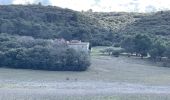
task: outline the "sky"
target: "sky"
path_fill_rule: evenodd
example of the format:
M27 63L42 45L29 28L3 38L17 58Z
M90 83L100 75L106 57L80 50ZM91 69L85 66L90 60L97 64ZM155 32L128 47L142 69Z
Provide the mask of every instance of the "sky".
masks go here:
M86 11L90 9L94 10L92 11L103 12L150 12L164 10L169 10L170 8L170 1L168 0L0 0L0 4L32 4L40 2L44 5L49 5L58 6L63 8L67 8L79 11Z

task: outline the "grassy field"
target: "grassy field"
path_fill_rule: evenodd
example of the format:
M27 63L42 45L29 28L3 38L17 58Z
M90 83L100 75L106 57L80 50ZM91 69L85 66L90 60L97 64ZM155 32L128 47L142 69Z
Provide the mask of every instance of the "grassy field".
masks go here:
M12 95L9 95L5 97L0 97L1 100L170 100L170 97L167 93L166 95L162 94L157 95L153 94L132 94L134 95L125 94L121 95L123 94L115 94L111 96L58 96L52 95L54 96L48 95L39 95L38 97L30 96L31 95L24 96L20 96L16 97ZM39 99L36 99L37 98Z
M143 59L130 57L130 58L123 56L117 57L119 58L101 55L99 51L105 47L95 47L92 50L91 56L92 64L88 70L84 72L70 72L48 71L32 70L22 69L18 69L0 68L0 100L169 100L170 96L166 93L137 93L139 92L133 93L120 93L112 92L106 93L110 90L105 90L104 85L109 89L108 87L112 87L115 85L110 85L110 83L118 83L118 86L122 86L126 83L133 84L137 84L144 85L144 87L140 87L139 90L145 89L145 85L148 86L170 86L170 68L160 67L153 63ZM97 93L92 92L100 86L103 88L98 91L102 91ZM62 87L61 84L57 84L59 82L64 83ZM68 91L72 92L73 94L70 96ZM79 94L74 94L74 93L78 91L81 93ZM60 95L56 94L60 92L64 93ZM68 95L64 96L62 95L66 93L68 92ZM124 88L120 88L120 91L123 91ZM67 91L62 91L62 89L69 90ZM83 88L89 88L87 91ZM157 89L152 87L151 90ZM55 90L56 87L60 91ZM89 92L91 88L93 91ZM54 89L53 91L49 89Z

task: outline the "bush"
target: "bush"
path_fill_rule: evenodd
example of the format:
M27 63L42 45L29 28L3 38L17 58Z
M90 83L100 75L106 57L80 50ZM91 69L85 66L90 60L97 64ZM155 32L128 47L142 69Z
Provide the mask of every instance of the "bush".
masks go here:
M160 58L160 61L162 57L163 57L166 50L165 46L159 41L154 43L153 43L152 47L149 52L150 55L152 59L157 60L155 59Z
M169 44L166 48L165 56L169 58L170 60L170 46Z
M149 51L152 45L152 42L150 37L146 35L138 34L133 37L128 37L123 40L121 45L122 45L123 48L129 53L136 53L136 55L140 55L142 57L147 56L147 54Z
M121 44L118 43L114 44L114 47L120 47L120 45Z
M112 55L116 57L119 57L120 53L120 51L115 51L111 53L113 54Z
M14 48L10 46L6 48L6 51L0 51L0 58L1 62L0 63L0 67L7 66L5 67L16 68L34 69L49 70L69 71L85 71L90 65L90 59L89 54L86 53L81 51L77 51L68 47L66 44L58 42L54 40L33 39L31 39L32 42L28 42L29 41L28 39L27 42L23 42L21 41L27 41L22 39L20 39L24 37L15 36L10 37L10 35L8 38L16 38L14 39L17 44L21 44L19 46ZM9 40L3 43L3 47L6 47L6 42L10 42L10 39ZM25 43L28 45L24 45L24 43ZM28 44L29 43L34 43L32 44Z
M112 42L108 41L104 40L106 41L102 41L101 46L111 46L112 44Z

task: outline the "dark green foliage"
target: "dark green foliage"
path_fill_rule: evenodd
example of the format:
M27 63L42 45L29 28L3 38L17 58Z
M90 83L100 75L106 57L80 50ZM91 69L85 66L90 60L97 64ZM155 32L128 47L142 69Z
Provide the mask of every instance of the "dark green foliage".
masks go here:
M139 34L135 36L134 39L134 45L135 43L134 48L134 52L135 50L136 54L140 54L142 56L140 57L147 56L147 52L148 53L150 49L152 44L151 45L151 41L149 37L145 35L141 35Z
M112 41L115 42L120 42L123 40L124 36L125 38L129 36L135 36L137 32L138 33L142 33L148 36L153 39L156 38L162 39L160 40L163 41L170 41L170 36L169 32L170 26L169 22L170 20L170 11L163 11L163 13L159 12L153 13L135 13L117 12L104 13L98 12L94 12L88 13L90 12L84 12L84 14L85 14L92 17L94 20L98 20L101 26L109 28L113 32L113 36Z
M159 41L156 41L152 46L149 53L152 59L160 58L160 59L164 56L166 56L164 54L166 50L165 46Z
M140 55L142 57L147 56L147 54L149 51L152 45L151 39L147 36L145 35L137 34L137 35L133 37L129 37L125 39L122 43L122 47L129 53L133 54L134 52L136 55Z
M166 49L166 53L165 53L168 58L170 59L170 45L168 45Z
M118 43L115 43L114 46L115 47L119 47L122 46Z
M162 36L168 38L170 34L169 31L170 27L169 26L170 19L169 15L170 17L170 12L168 11L164 11L163 13L159 12L154 13L150 13L143 17L138 20L135 20L134 23L125 28L123 32L126 33L150 33L150 35L155 36Z
M1 8L0 15L0 33L16 34L18 35L27 36L31 36L35 38L51 39L58 38L64 38L68 40L76 39L90 42L95 45L110 45L112 41L109 40L113 38L112 33L109 29L103 27L99 24L97 20L94 20L90 18L91 17L85 15L80 12L78 12L68 9L64 9L57 7L49 6L29 5L24 6L22 5L1 5L0 8ZM98 40L102 41L100 42L96 41ZM108 35L109 37L110 39L108 39Z
M90 61L89 56L87 53L79 51L75 51L74 49L67 48L69 47L64 43L55 40L35 39L31 37L25 36L17 36L5 34L0 34L0 44L1 48L0 53L0 67L22 68L31 69L53 70L72 71L82 71L87 70L88 66L90 65Z
M160 61L162 58L163 57L168 57L169 59L170 55L169 46L168 44L170 43L166 43L163 41L158 40L160 39L152 39L146 35L137 34L136 36L132 37L127 37L122 41L121 46L121 47L125 49L125 52L132 54L136 54L138 56L145 57L143 56L148 56L148 53L152 59L156 61L156 60L158 57Z
M119 56L121 52L117 50L116 50L112 52L112 55L116 57L120 57Z
M135 48L134 38L132 37L126 37L123 41L122 40L121 47L125 49L127 53L131 53L131 54L135 52L134 48Z
M94 12L78 12L68 9L64 9L57 7L50 6L30 5L22 6L24 5L4 5L6 6L1 5L0 20L0 33L16 34L24 36L31 36L35 38L51 39L58 38L64 38L68 40L77 39L85 41L91 42L92 46L110 46L114 43L118 43L122 41L126 37L130 36L134 36L138 33L143 33L151 38L159 38L163 41L169 41L170 36L169 31L169 18L170 14L168 10L162 13L159 12L155 13L146 13L148 14L140 13L129 13L119 12L121 13L115 12L106 13Z

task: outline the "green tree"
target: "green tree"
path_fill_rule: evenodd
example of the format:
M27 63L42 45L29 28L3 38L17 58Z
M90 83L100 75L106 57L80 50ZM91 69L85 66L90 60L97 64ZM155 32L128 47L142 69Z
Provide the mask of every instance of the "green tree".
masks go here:
M125 49L127 51L125 52L131 53L131 54L135 52L135 47L134 38L132 37L128 37L124 39L121 44L121 47Z
M148 36L139 34L135 36L134 39L134 45L135 43L134 49L137 55L139 54L141 57L147 56L147 52L148 53L150 49L152 44L151 40Z
M157 58L159 58L161 61L162 56L163 57L166 50L165 46L159 41L155 43L154 43L150 51L149 52L149 53L151 57L151 58L155 60Z
M165 56L169 58L170 60L170 45L168 45L166 49L166 51Z

